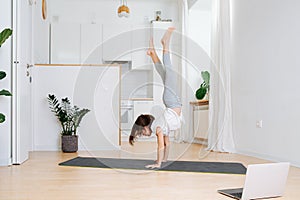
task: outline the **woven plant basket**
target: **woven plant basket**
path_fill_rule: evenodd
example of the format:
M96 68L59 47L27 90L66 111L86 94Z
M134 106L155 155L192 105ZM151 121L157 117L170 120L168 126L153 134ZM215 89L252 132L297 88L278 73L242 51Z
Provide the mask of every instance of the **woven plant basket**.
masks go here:
M62 151L66 153L70 153L77 152L78 150L78 136L76 135L64 135L60 138L62 139Z

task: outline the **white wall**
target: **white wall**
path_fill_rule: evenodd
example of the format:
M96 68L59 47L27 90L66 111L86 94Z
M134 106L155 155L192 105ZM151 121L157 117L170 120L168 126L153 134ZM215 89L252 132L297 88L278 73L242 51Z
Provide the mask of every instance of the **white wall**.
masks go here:
M200 45L207 54L210 55L211 43L211 0L198 0L189 10L189 28L188 33L189 37L193 40L199 45Z
M300 139L300 103L299 86L300 62L299 58L300 46L300 28L299 23L300 15L299 11L300 7L300 0L232 0L232 12L233 16L232 31L233 44L232 69L232 100L234 123L235 141L237 149L240 153L251 155L277 161L289 161L295 165L300 166L300 147L299 143ZM263 120L263 128L256 128L256 120Z
M11 99L10 97L0 96L0 112L6 114L6 121L0 125L0 165L6 165L10 164L11 155L11 151L10 147L11 141ZM12 42L10 37L2 46L0 49L0 70L5 71L7 75L5 79L1 80L0 85L0 89L4 88L11 91L11 65L12 67L11 61L12 57L11 56L11 50ZM11 10L11 5L12 1L1 1L0 12L0 31L6 28L12 28Z
M190 45L188 49L188 54L192 54L200 50L208 56L210 56L211 42L211 0L198 0L189 10L189 18L188 25L189 29L188 32L188 36L190 39L189 43L195 43L199 48L192 48ZM188 79L192 89L195 91L198 89L203 80L199 72L209 70L210 65L208 60L208 62L202 62L202 65L196 66L198 69L198 73L193 67L189 66L188 75Z

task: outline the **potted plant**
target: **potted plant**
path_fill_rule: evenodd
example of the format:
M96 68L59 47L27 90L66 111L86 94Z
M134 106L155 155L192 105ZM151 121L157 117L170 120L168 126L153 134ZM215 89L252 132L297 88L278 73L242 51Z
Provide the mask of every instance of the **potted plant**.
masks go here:
M76 106L72 106L68 97L64 98L62 98L60 103L55 94L48 94L47 100L48 98L49 107L54 114L55 112L55 115L59 121L61 125L62 129L61 135L62 143L62 151L65 152L77 152L78 148L78 142L77 129L82 119L90 110L88 109L80 109Z
M198 88L195 94L196 98L199 100L203 99L205 96L206 95L208 96L210 85L210 73L207 71L202 71L201 74L203 81L201 84L199 90Z
M12 30L8 28L6 29L4 29L0 34L0 48L4 42L11 36L12 32ZM12 96L12 95L8 90L2 89L0 92L0 96ZM6 73L4 71L0 71L0 80L4 79L6 77ZM5 115L2 113L0 113L0 123L3 123L5 120Z

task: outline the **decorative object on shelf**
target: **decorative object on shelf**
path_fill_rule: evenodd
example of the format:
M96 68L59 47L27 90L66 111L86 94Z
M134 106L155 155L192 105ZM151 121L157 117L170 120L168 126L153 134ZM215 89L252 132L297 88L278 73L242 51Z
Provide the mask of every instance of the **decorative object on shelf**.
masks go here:
M203 79L203 82L201 84L199 90L198 88L195 94L196 98L199 100L203 99L205 96L206 94L207 96L208 97L210 85L210 73L207 71L203 71L202 70L201 75Z
M155 21L161 21L161 11L156 11L156 14Z
M47 4L46 0L42 0L42 16L43 20L46 20L47 16Z
M172 19L162 19L161 15L162 13L162 11L156 11L155 14L155 18L149 22L152 22L150 23L157 22L172 22Z
M6 29L4 29L0 34L0 48L4 42L12 35L12 30L8 28ZM0 92L0 96L12 96L12 95L8 90L2 89ZM0 80L4 79L6 77L6 73L4 71L0 71ZM2 113L0 113L0 123L3 123L5 120L5 115Z
M124 17L128 18L130 13L129 7L127 5L127 0L120 0L121 6L119 6L118 11L118 16L120 17Z
M76 106L72 106L68 97L64 98L63 97L60 104L56 96L52 94L48 94L48 97L47 97L49 105L50 110L53 112L58 119L62 127L62 133L61 131L62 141L62 151L65 152L76 152L78 149L78 142L77 129L82 119L90 110L88 109L80 109Z

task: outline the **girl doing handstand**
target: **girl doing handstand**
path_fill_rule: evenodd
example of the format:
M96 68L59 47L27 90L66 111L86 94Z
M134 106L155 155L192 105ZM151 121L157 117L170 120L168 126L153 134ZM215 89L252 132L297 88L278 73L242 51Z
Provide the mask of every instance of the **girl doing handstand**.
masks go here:
M178 95L178 86L176 74L172 67L169 50L169 44L172 33L174 30L174 27L168 28L161 41L163 48L163 65L161 62L154 48L153 39L150 39L150 46L147 53L151 58L154 64L157 71L162 79L164 84L163 101L166 108L162 116L155 116L148 114L143 114L138 117L133 125L129 139L129 142L132 146L137 136L150 136L152 133L154 129L157 137L157 159L154 164L145 166L147 168L160 168L162 162L166 162L168 157L169 151L169 135L170 131L175 131L181 127L181 109L182 105L180 99Z

